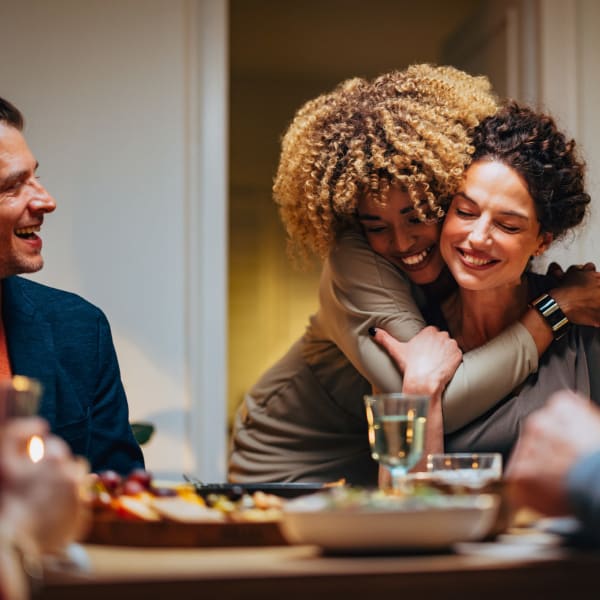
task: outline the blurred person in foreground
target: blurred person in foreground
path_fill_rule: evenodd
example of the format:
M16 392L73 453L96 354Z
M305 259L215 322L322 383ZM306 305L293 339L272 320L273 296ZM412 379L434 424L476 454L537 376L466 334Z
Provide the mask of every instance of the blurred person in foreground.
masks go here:
M9 102L0 98L0 297L2 312L0 323L0 378L7 378L14 374L26 375L41 382L44 392L38 413L48 421L51 431L66 441L74 454L86 457L93 471L109 469L124 473L144 466L143 456L130 427L127 401L121 380L119 367L108 321L102 311L77 295L52 288L17 276L23 273L35 273L43 267L42 242L39 234L46 214L55 211L56 202L40 182L37 173L38 164L23 136L24 119L20 111Z
M550 516L573 514L581 522L581 536L588 542L600 546L600 409L587 398L570 390L563 390L554 393L544 407L531 414L524 423L520 437L506 471L506 479L509 484L509 492L515 506L525 506Z
M47 422L37 417L12 419L0 427L0 598L12 600L27 599L41 583L45 555L62 555L69 543L80 538L88 523L88 504L82 495L89 466L85 460L75 459L64 441L49 433ZM32 436L40 436L44 441L44 455L35 463L28 454L28 443Z

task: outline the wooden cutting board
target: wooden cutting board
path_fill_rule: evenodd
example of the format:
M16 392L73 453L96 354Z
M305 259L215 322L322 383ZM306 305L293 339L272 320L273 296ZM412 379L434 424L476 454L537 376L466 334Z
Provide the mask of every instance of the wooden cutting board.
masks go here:
M84 543L129 546L164 547L207 547L288 545L276 521L256 522L228 522L184 523L165 520L151 522L102 517L94 518Z

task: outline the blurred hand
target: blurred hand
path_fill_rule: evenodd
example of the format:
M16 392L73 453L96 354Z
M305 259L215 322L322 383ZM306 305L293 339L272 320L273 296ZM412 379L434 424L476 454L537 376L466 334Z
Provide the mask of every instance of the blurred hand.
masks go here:
M87 463L73 457L66 443L59 438L49 433L47 423L38 417L9 420L0 430L0 473L2 500L2 519L11 524L18 535L26 535L42 553L60 552L69 543L77 539L87 525L89 516L88 505L82 495L88 470ZM45 445L44 457L37 463L32 462L27 452L28 443L32 435L43 437Z
M550 293L570 321L577 324L597 327L600 326L600 273L596 272L594 263L589 262L583 265L571 265L565 273L557 263L551 263L548 268L547 274L556 278L559 282L557 287L552 289Z
M432 395L440 394L454 374L462 359L462 353L454 339L450 338L447 332L442 332L432 326L428 326L407 342L400 342L382 329L377 328L372 338L385 349L403 373L403 391L409 393L424 393Z
M518 442L506 470L505 475L511 500L517 506L526 506L548 515L568 514L569 510L565 485L565 479L569 470L579 458L600 448L600 410L587 399L570 391L565 390L552 395L546 406L530 415L525 422Z

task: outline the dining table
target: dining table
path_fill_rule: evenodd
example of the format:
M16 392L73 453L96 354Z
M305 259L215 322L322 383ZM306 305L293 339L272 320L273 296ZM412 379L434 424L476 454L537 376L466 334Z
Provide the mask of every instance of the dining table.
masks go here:
M529 527L523 530L511 529L490 541L458 543L449 548L436 551L408 551L384 553L326 554L318 546L285 544L237 547L142 547L87 543L79 546L77 564L57 564L48 566L42 589L35 597L45 600L86 600L203 598L210 599L310 600L321 598L352 600L391 597L405 599L453 598L487 600L503 599L598 598L598 575L600 571L600 551L565 545L563 536L536 528Z

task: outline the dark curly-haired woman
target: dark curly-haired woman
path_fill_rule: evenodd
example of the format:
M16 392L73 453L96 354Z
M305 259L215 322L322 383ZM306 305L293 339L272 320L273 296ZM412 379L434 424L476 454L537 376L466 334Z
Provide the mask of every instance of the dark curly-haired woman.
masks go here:
M437 316L430 314L428 320L451 334L464 352L479 347L497 335L533 306L547 319L554 332L555 341L540 359L538 370L529 376L525 382L484 415L460 429L445 436L445 451L501 452L507 461L517 439L522 420L545 403L552 393L562 389L574 390L600 405L600 328L571 324L548 293L552 283L550 277L529 272L530 257L542 254L552 242L583 222L590 199L584 188L584 165L577 157L574 141L566 139L550 116L512 102L482 122L474 131L473 140L475 151L462 183L447 212L440 240L441 253L459 287L443 302Z

